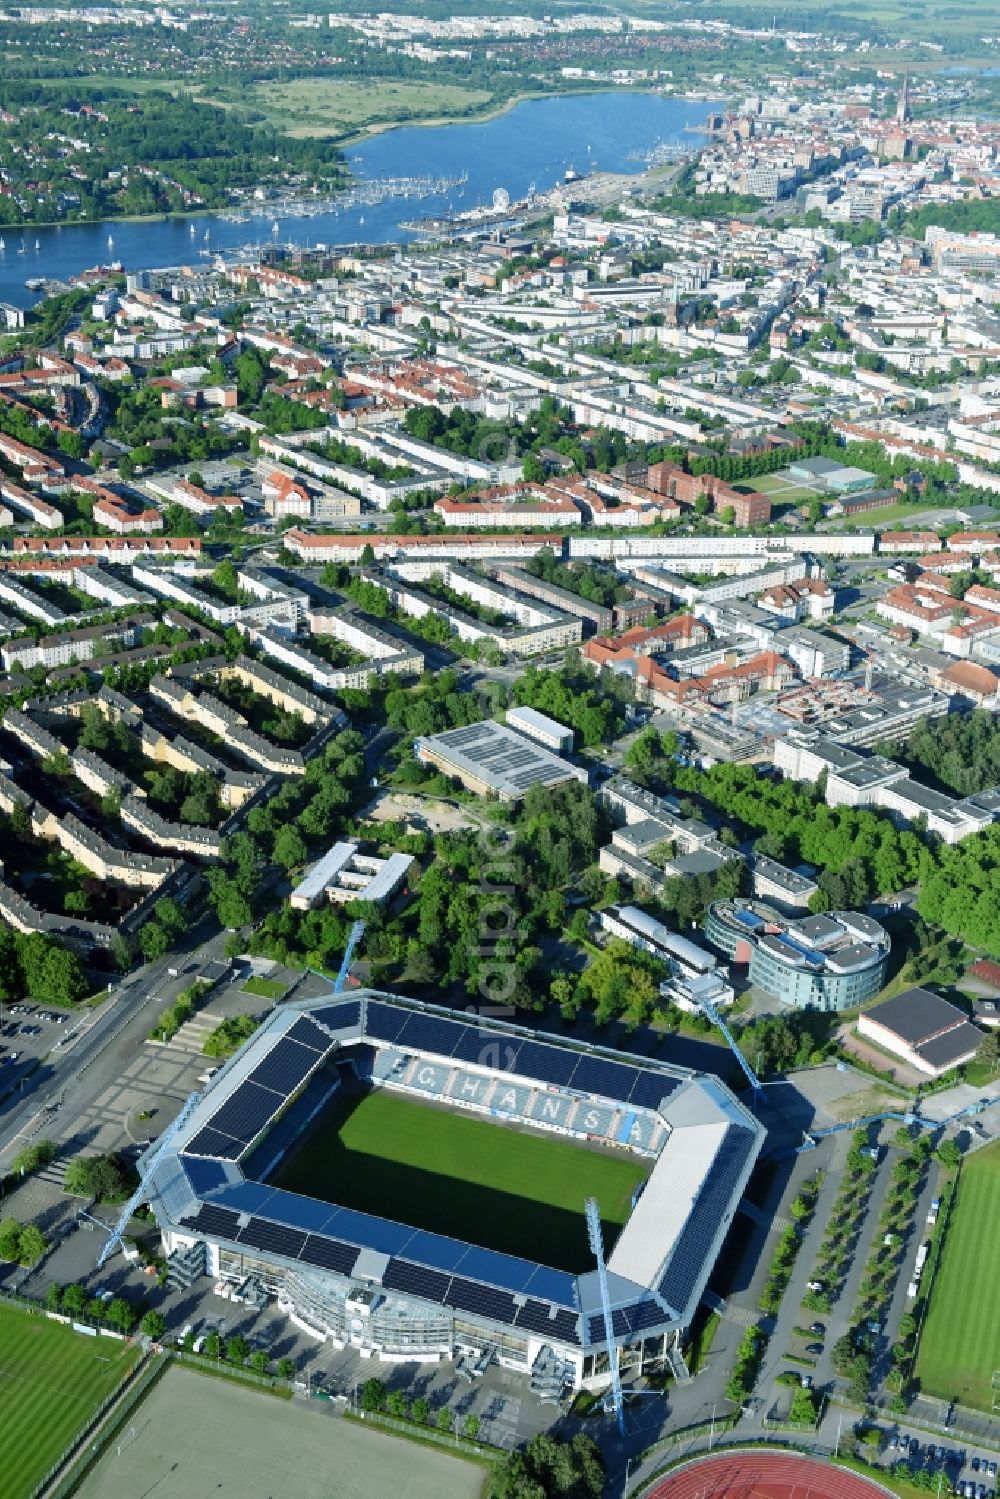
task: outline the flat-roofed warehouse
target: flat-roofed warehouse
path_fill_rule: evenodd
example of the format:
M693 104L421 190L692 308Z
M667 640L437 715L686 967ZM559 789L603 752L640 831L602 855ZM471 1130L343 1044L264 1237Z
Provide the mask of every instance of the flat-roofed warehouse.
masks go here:
M588 773L508 728L489 719L478 723L449 730L417 740L415 748L418 759L435 766L448 776L456 778L468 789L483 795L494 795L504 801L517 801L534 785L554 786L573 778L587 785Z
M858 1033L922 1072L935 1077L972 1060L984 1035L957 1006L926 989L914 986L859 1015Z

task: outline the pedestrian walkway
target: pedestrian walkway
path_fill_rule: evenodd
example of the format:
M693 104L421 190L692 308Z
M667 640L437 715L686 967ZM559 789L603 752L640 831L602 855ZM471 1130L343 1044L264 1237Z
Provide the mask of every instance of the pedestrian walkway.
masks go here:
M739 1326L747 1327L757 1324L761 1319L761 1313L753 1309L740 1306L729 1303L721 1314L723 1320Z

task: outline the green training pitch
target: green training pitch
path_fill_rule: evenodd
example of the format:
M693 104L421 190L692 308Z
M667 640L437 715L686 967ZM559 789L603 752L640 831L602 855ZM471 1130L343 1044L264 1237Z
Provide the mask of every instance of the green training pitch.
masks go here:
M90 1337L76 1334L68 1327L8 1306L0 1306L0 1401L4 1413L0 1428L0 1487L6 1499L26 1499L93 1412L139 1359L139 1349L105 1337Z
M607 1243L630 1214L633 1194L649 1175L649 1163L632 1156L587 1148L554 1136L514 1129L380 1090L338 1098L275 1178L276 1186L575 1273L592 1267L584 1218L584 1200L591 1195L598 1199Z
M1000 1282L996 1274L996 1247L1000 1239L1000 1143L974 1153L963 1166L957 1196L948 1225L941 1266L934 1282L919 1349L917 1371L922 1389L929 1394L990 1410L992 1403L991 1375L1000 1365Z

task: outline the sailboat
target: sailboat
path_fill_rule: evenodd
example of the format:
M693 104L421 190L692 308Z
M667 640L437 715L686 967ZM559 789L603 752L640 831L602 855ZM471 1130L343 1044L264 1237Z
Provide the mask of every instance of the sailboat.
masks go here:
M4 253L6 248L5 241L1 236L0 238L0 254Z
M22 237L21 245L19 245L17 253L20 254L27 254L27 247L26 243Z
M114 249L114 241L113 236L109 234L107 242L107 246L110 251Z
M40 241L36 238L34 249L37 254L40 250Z
M196 235L196 229L193 223L189 227L189 232L191 239Z
M277 235L280 230L280 226L277 220L272 223L271 229L272 235Z

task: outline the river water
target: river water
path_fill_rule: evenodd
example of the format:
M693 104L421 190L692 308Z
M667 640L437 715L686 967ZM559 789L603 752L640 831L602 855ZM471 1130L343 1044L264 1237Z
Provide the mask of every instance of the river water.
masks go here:
M89 267L120 259L127 271L203 262L202 253L272 239L300 245L401 242L411 238L400 222L489 203L499 187L518 200L533 183L540 192L559 183L570 165L581 171L640 172L645 163L630 156L671 140L694 148L705 139L700 129L719 102L676 100L623 90L613 92L527 100L489 121L428 127L400 127L371 137L345 151L352 172L358 180L425 176L456 178L467 172L467 183L445 194L423 198L387 198L378 203L315 216L280 218L275 232L273 211L242 224L214 215L125 222L113 221L0 231L6 242L0 254L0 300L27 308L38 298L24 287L26 278L66 279Z

